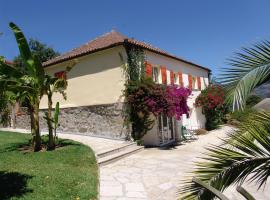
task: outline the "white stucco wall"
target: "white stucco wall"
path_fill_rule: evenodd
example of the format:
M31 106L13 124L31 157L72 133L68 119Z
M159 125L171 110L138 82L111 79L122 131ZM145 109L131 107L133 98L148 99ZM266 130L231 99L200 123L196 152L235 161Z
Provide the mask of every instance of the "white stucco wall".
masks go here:
M125 52L123 47L120 46L102 51L82 57L77 60L78 62L73 68L67 75L68 85L66 92L67 92L67 100L65 101L59 94L55 94L53 98L53 102L55 103L59 100L61 107L73 107L95 105L117 103L115 102L121 101L122 90L124 89L124 79L122 69L122 62L120 58L119 53L123 54L125 57ZM54 73L58 72L65 69L69 61L63 63L52 66L45 68L46 73L54 76ZM47 108L47 100L45 95L41 101L40 108Z
M126 54L124 48L120 46L113 48L102 51L78 58L78 62L67 75L68 84L67 93L67 98L66 102L59 94L54 95L53 101L55 104L58 100L62 108L65 107L73 107L110 104L123 101L122 95L122 91L124 88L124 78L122 68L123 64L118 53L121 53L125 58ZM170 75L169 70L176 72L183 72L183 78L184 86L188 88L188 73L195 77L201 77L201 86L203 90L208 84L208 71L174 59L154 53L149 51L145 51L147 61L149 61L152 65L161 66L166 66L167 70L167 83L170 83ZM178 125L176 134L178 137L181 124L194 127L195 128L204 127L205 122L205 118L202 114L200 108L195 108L193 104L194 104L196 98L200 93L200 91L193 91L192 94L188 100L188 104L191 109L191 115L189 119L184 116L181 121L176 122ZM69 61L45 68L45 72L53 76L56 72L64 70L68 63L73 61ZM156 139L157 129L156 124L151 133L144 138L153 143L158 144L158 137ZM40 108L42 109L47 107L47 101L46 96L41 100ZM160 72L159 81L161 84L161 74Z

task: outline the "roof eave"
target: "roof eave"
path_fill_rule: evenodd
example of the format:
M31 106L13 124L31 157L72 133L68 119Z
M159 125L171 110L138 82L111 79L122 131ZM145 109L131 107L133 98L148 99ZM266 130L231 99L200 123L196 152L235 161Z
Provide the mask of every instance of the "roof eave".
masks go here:
M129 41L127 37L127 40L124 41L122 42L115 43L108 46L96 49L92 51L81 53L83 54L80 54L62 59L61 60L50 63L49 64L43 63L43 66L44 68L61 63L69 60L84 56L90 54L100 51L115 47L120 45L124 45L124 42L126 41L130 43L131 44L138 46L144 49L152 52L155 53L178 60L179 61L187 63L208 71L210 74L211 72L211 70L209 68L205 67L202 66L186 60L180 58L169 54L167 53L165 53L148 48L142 45L137 44Z

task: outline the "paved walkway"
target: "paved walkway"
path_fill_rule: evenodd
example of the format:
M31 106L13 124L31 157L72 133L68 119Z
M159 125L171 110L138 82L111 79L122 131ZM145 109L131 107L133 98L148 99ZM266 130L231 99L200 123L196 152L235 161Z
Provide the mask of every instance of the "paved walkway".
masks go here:
M232 130L228 127L223 127L222 129L214 131L204 136L200 136L199 140L185 144L169 150L162 150L154 148L148 149L106 166L100 168L100 192L101 200L138 200L142 199L157 200L173 200L177 199L177 190L180 180L186 179L187 172L192 171L193 167L193 163L200 154L204 151L204 147L210 143L213 144L218 144L219 140L218 137L225 137L225 132ZM255 196L257 200L263 200L270 199L270 184L268 184L269 187L264 190L258 192L254 186L243 186ZM225 193L230 199L239 200L244 199L235 192L235 188L230 188Z

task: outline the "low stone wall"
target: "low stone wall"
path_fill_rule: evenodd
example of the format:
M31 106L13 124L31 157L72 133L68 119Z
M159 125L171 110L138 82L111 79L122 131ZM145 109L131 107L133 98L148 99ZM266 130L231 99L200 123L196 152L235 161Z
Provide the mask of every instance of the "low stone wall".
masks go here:
M101 137L117 139L127 139L129 136L127 129L123 127L122 109L123 103L116 103L118 104L102 105L89 106L66 108L61 108L59 119L59 125L58 132L69 133L82 134ZM28 112L23 108L23 114L17 117L16 123L18 128L30 129L30 117ZM45 110L40 110L40 127L42 131L47 131L47 126L46 122L43 118Z

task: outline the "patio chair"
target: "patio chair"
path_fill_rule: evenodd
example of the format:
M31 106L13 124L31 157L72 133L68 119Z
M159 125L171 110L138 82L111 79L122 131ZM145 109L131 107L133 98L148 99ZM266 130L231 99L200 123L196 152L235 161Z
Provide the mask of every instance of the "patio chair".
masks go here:
M198 138L196 136L194 130L187 129L186 126L182 126L182 131L181 131L183 139L186 140L193 140Z

